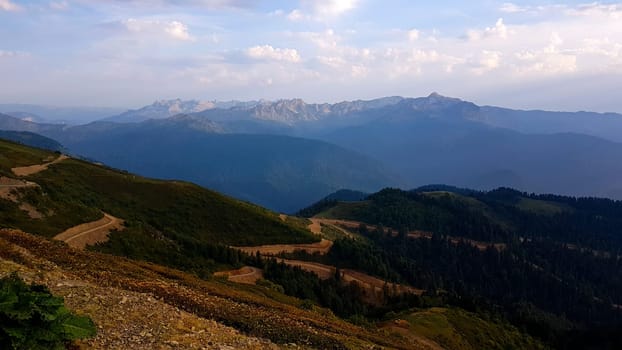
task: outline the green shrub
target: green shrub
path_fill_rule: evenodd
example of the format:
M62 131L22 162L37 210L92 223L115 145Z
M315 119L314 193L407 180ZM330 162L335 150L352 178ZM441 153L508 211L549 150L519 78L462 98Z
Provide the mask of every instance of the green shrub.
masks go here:
M308 299L305 299L301 302L300 307L301 308L305 310L312 310L314 305L313 301L312 301Z
M28 285L19 278L15 272L9 276L0 279L0 349L65 349L66 345L72 340L91 337L96 334L96 327L90 318L83 316L76 316L64 307L64 298L53 296L45 286L37 285Z
M264 279L259 279L256 283L258 286L262 286L269 289L280 293L285 294L285 292L283 286L274 283L268 280Z

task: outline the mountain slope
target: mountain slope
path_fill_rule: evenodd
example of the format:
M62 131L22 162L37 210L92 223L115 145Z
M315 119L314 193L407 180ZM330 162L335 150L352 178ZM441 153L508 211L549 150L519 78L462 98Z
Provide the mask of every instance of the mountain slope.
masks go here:
M272 349L277 348L356 349L383 346L394 349L431 349L420 341L408 344L397 336L357 326L327 315L325 310L305 310L299 307L297 300L280 296L266 288L238 286L218 281L202 280L193 275L159 266L87 251L77 251L57 242L53 242L18 231L0 229L0 275L17 270L26 280L48 285L54 294L64 296L68 307L92 317L98 326L98 337L81 342L85 347L98 349L117 348L150 349L157 348L195 348L206 345L227 348Z
M432 188L412 191L386 189L357 202L324 201L303 211L305 215L327 219L343 228L363 236L366 240L336 240L326 258L344 268L362 269L382 278L407 282L419 289L441 289L449 295L455 296L454 302L468 310L499 310L517 326L559 348L581 348L593 342L594 348L613 349L619 347L622 341L615 331L621 324L622 267L620 263L622 215L622 202L595 198L578 198L549 195L535 195L504 188L488 192L458 190L454 193L448 186L439 191Z
M321 281L313 274L256 256L247 256L222 244L310 242L315 239L310 233L266 210L225 197L188 183L151 180L78 160L63 158L38 172L17 180L12 172L15 167L49 162L56 154L0 140L0 173L4 184L29 180L28 188L15 187L8 198L0 193L0 274L17 269L24 278L48 285L55 294L66 296L68 306L92 317L98 323L99 337L83 344L101 348L132 344L132 348L148 348L155 345L188 346L188 342L207 340L219 344L238 347L275 347L268 342L237 335L237 332L206 320L211 319L249 335L268 339L279 344L296 343L305 347L325 349L352 349L382 347L400 349L438 349L435 341L412 334L406 339L391 331L377 329L372 325L362 328L341 320L329 311L313 304L332 304L316 297L317 289L337 288L324 295L341 305L360 303L363 297L356 283L347 285L334 278ZM75 250L64 244L21 232L17 228L50 237L66 227L102 216L102 210L125 220L125 227L110 233L108 241L90 248L111 254ZM210 277L214 269L236 267L249 262L266 270L266 277L281 282L282 287L266 280L256 286L237 285ZM25 216L15 201L31 205L44 215L38 218ZM291 286L307 293L305 301L283 295L283 288ZM503 341L538 344L531 337L517 333ZM393 307L412 304L412 300L386 302ZM119 255L149 262L130 260L112 255ZM178 271L157 264L178 268L187 272Z
M229 134L220 133L221 126L206 119L180 115L169 119L132 124L97 123L81 127L74 127L56 135L71 151L114 167L153 177L183 179L283 212L291 212L342 187L356 188L365 191L372 191L397 182L383 170L384 166L378 162L354 152L323 142L277 135Z
M609 140L617 142L622 142L622 115L615 113L569 112L557 112L533 110L527 111L488 106L482 106L476 120L480 121L489 125L499 127L511 129L526 133L578 133L600 137Z
M35 133L22 131L14 131L0 130L0 139L4 139L19 143L33 147L40 148L52 151L61 151L65 148L61 144L56 141L46 137L40 135Z
M159 181L139 177L75 159L67 159L49 166L46 170L24 177L32 186L3 186L0 198L0 226L21 229L29 232L51 237L73 226L101 218L105 211L125 221L125 230L111 234L113 246L107 250L115 253L191 270L203 276L207 275L220 263L235 263L239 258L237 254L226 255L216 263L210 255L215 250L224 251L222 244L243 245L254 245L289 242L296 243L312 242L318 240L310 233L280 220L277 215L262 208L232 199L189 183L173 181ZM16 177L10 169L19 166L44 163L57 155L0 140L0 176L7 180ZM24 205L40 214L39 218L33 219Z
M0 113L0 130L15 131L27 131L31 132L40 133L61 130L63 127L63 125L57 124L41 124L25 120L8 115Z
M622 155L622 145L594 137L576 134L523 134L507 129L494 128L480 123L468 120L465 116L477 113L477 107L467 103L461 103L451 107L428 111L416 111L407 106L399 106L385 111L387 116L367 124L338 130L324 137L326 141L335 143L347 148L356 149L377 159L381 159L397 173L402 175L408 186L414 187L432 183L443 183L479 189L489 189L501 186L508 186L535 192L551 192L574 195L622 198L622 183L616 174L622 171L622 165L618 160Z

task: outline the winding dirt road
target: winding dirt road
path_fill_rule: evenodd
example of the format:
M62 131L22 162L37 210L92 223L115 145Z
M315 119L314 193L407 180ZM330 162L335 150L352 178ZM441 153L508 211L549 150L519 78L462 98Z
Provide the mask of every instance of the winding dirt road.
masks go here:
M341 269L341 279L348 283L355 282L365 290L365 300L373 304L382 302L382 298L386 288L389 293L396 294L410 293L420 295L424 293L424 290L414 288L409 286L392 283L389 283L383 280L355 270L347 269ZM313 262L283 259L277 259L277 261L282 262L288 265L299 267L304 270L314 273L321 279L327 279L336 275L336 267Z
M113 230L121 230L123 227L124 221L111 215L104 213L104 218L91 222L75 226L55 236L54 239L63 241L73 248L84 249L88 245L92 245L98 243L108 241L108 234Z
M234 270L215 272L213 276L226 276L229 281L238 283L247 284L255 284L259 279L263 278L263 271L258 268L249 266L245 266L241 268Z
M42 171L47 169L51 165L62 161L69 158L68 156L64 155L60 155L58 158L50 162L46 163L28 166L11 168L11 170L15 175L20 176L26 176L34 174Z
M28 181L0 176L0 198L4 198L12 200L11 195L12 190L17 188L34 187L39 186L36 183Z
M308 244L287 244L265 245L259 246L237 247L232 247L241 250L246 253L253 255L258 251L262 255L277 255L281 253L292 253L297 250L305 251L310 254L318 253L321 254L325 254L329 251L333 244L331 240L322 239L320 242Z
M33 187L38 187L39 185L33 182L5 177L0 177L0 198L9 200L13 202L18 204L20 209L24 211L28 214L30 218L35 219L39 219L45 216L37 210L34 206L28 203L21 200L22 195L14 189Z
M327 254L333 244L332 240L323 239L319 242L307 244L280 244L256 246L232 247L241 250L246 253L252 255L259 251L260 255L277 255L281 253L292 253L297 250L301 250L311 254L317 253L322 254ZM321 220L311 218L311 222L308 226L309 230L316 235L321 235ZM283 214L280 214L281 220L286 221L287 216Z
M309 230L313 233L317 235L321 235L321 224L320 220L314 218L310 218L312 219L308 219L312 222L311 223L308 227Z

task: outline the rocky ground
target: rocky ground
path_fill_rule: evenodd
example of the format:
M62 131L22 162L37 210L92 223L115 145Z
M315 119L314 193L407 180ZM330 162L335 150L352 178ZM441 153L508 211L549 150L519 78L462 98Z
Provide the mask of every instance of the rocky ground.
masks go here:
M67 305L73 311L90 316L98 327L98 336L78 343L80 349L305 349L309 348L326 349L429 349L423 342L397 338L382 331L362 328L342 321L325 311L302 310L294 305L285 304L262 295L215 281L205 281L184 273L156 265L70 248L64 242L52 241L17 231L0 229L0 276L16 271L28 282L47 285L54 294L64 297Z
M5 276L16 270L26 282L46 285L55 295L64 297L66 306L71 310L80 314L87 314L97 325L98 333L95 338L77 342L78 347L92 349L222 349L266 349L295 348L295 346L279 346L268 340L244 335L235 329L214 321L199 317L168 304L149 293L139 293L111 287L101 287L88 282L48 261L34 257L26 251L21 250L23 257L28 258L34 265L29 267L4 258L0 260L0 276Z

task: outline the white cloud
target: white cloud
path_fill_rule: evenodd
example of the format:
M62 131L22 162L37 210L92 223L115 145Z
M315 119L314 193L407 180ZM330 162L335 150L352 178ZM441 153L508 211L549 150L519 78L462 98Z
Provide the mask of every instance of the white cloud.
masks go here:
M602 38L588 38L584 39L582 43L582 47L577 50L577 54L584 54L604 57L611 60L610 64L617 64L622 63L622 42L614 42L607 37Z
M358 6L359 0L301 0L301 7L293 10L287 14L286 18L291 21L312 20L320 21L331 20L336 18L354 9Z
M611 4L591 3L589 4L585 4L572 8L573 7L567 8L565 12L570 15L581 16L604 16L609 17L613 19L622 19L622 4Z
M358 0L304 0L303 2L310 6L315 14L319 16L338 16L343 14L355 8L358 4Z
M476 66L472 71L476 74L483 74L490 71L497 69L501 64L501 57L504 55L498 51L493 51L483 50L479 55L477 59Z
M85 3L109 5L120 6L126 8L134 8L165 9L190 7L194 9L200 8L212 10L233 9L238 9L251 8L255 6L257 2L248 0L164 0L109 0L105 1L99 0L79 0L80 2Z
M493 36L505 39L507 38L508 31L507 33L507 28L503 22L503 18L499 18L496 23L494 27L486 27L485 32L486 36Z
M12 2L10 1L12 0L0 0L0 10L9 11L17 11L21 10L21 7L18 5Z
M419 39L420 35L420 34L419 30L415 29L412 29L408 31L408 39L411 41L415 41Z
M247 16L242 27L239 18L230 19L228 7L249 0L229 1L205 1L209 9L197 5L201 0L191 0L194 13L174 12L176 17L166 17L166 10L182 10L180 0L115 0L115 5L105 18L134 18L100 26L93 36L85 32L84 50L68 63L56 61L50 69L63 68L49 83L75 78L77 93L89 81L108 81L111 91L123 84L124 93L162 95L166 90L173 94L213 94L221 98L225 92L231 98L275 96L280 97L299 95L321 99L342 98L348 94L356 98L387 94L415 94L422 89L433 89L468 97L480 89L500 94L505 87L539 86L552 81L579 81L581 76L618 76L609 81L622 81L622 45L621 6L600 4L527 6L520 2L503 4L496 15L468 31L457 22L448 31L444 26L434 30L416 22L375 23L371 28L356 24L374 19L361 17L352 22L348 17L364 1L301 1L286 10L276 10L257 5L256 12L234 10L234 15ZM36 47L31 58L23 59L14 51L0 51L0 76L16 71L33 80L36 76L23 62L40 60ZM44 0L41 8L49 10L53 3L62 6L64 0ZM287 31L287 20L298 21L295 26L300 32ZM93 0L69 0L70 4L90 2L100 7L102 2ZM467 32L469 41L456 35L456 31ZM145 5L153 5L149 12L151 17L145 17ZM183 50L174 50L179 44L183 42ZM143 91L135 86L149 86ZM362 16L373 11L361 11ZM216 7L224 11L210 11ZM204 21L208 16L215 21ZM264 21L271 21L267 28Z
M469 30L467 33L467 38L470 40L478 40L486 38L493 38L506 39L508 35L508 29L504 23L503 18L499 18L496 22L494 26L491 27L487 27L483 30Z
M503 3L499 10L502 12L509 13L516 13L527 12L528 10L527 8L523 7L520 6L513 3Z
M149 36L153 36L157 37L163 35L165 35L172 39L184 41L193 41L194 39L189 33L187 25L178 21L162 21L131 18L121 22L129 32L143 34Z
M303 32L293 33L292 36L300 38L313 44L318 48L324 50L333 50L338 48L338 43L341 39L341 37L337 35L333 29L328 29L321 32Z
M173 21L168 23L165 27L164 31L172 37L181 40L187 41L188 40L193 40L188 31L188 27L184 24L177 21Z
M550 36L549 46L545 47L543 51L547 53L557 53L558 51L559 46L563 44L563 40L557 32L552 32Z
M319 56L316 58L321 64L334 68L340 68L348 64L348 63L344 58L337 56Z
M261 46L255 46L247 49L246 54L251 58L259 60L266 60L283 61L295 63L300 62L301 58L297 50L285 48L286 49L279 48L275 48L269 45L263 45Z
M560 48L565 43L557 32L552 32L549 41L548 45L540 49L524 51L516 53L515 56L518 59L515 65L515 72L522 74L536 73L540 75L547 75L566 74L576 72L578 68L577 63L577 56Z
M299 21L303 20L310 19L310 16L304 14L301 10L297 9L294 9L286 16L288 20L293 21Z
M69 8L69 3L66 1L53 1L49 3L50 8L51 8L55 10L65 10Z
M555 75L573 73L577 71L577 57L573 55L564 55L541 52L530 52L526 53L520 54L517 57L522 61L521 64L516 66L515 71L518 75L528 74L528 77L533 77L533 73L537 74L541 77L549 75Z

